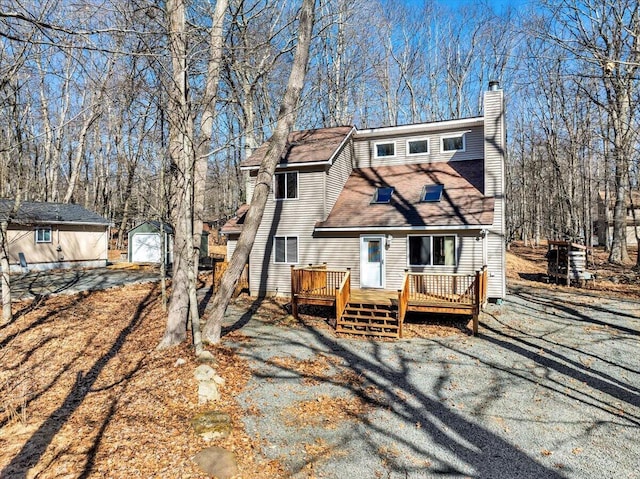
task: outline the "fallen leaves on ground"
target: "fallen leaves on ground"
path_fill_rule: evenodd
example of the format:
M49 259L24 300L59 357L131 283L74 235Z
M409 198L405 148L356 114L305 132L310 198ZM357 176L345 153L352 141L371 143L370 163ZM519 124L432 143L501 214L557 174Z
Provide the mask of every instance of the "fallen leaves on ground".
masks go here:
M328 429L335 429L346 421L362 418L370 409L369 405L360 397L333 397L325 395L321 395L313 399L295 402L282 410L281 415L285 425L301 428L302 427L316 426Z
M213 444L235 452L242 477L286 478L281 465L275 461L255 462L259 440L246 436L241 421L243 413L235 399L245 386L251 374L246 364L229 348L220 346L213 349L216 371L227 381L221 389L222 400L214 405L198 406L197 385L192 373L197 364L188 342L166 351L155 351L164 330L166 316L161 307L157 285L148 284L75 295L44 298L38 304L20 303L16 305L14 321L0 328L0 473L3 478L22 477L54 478L61 477L161 477L206 478L191 459L198 451ZM229 438L208 444L193 432L189 421L194 415L210 408L220 409L231 415L234 429ZM178 358L185 359L184 365L175 365Z

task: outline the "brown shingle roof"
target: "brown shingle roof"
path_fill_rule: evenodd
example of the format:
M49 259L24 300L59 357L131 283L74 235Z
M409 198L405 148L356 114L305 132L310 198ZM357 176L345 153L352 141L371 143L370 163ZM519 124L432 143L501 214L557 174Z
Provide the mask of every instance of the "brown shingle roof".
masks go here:
M220 230L222 234L238 234L242 232L242 226L244 222L245 216L249 208L249 204L243 204L238 209L235 216L226 222Z
M287 147L278 164L301 164L313 162L318 162L329 161L338 148L351 132L354 128L351 126L342 126L338 127L298 131L289 134ZM268 149L268 142L257 148L251 156L241 163L241 167L250 168L259 166L264 158Z
M484 185L483 160L420 164L357 169L352 172L326 221L316 226L322 228L394 227L426 227L476 225L489 225L493 223L494 207L494 199L485 197L483 193ZM420 202L420 195L425 184L444 184L444 189L440 202ZM390 204L370 204L376 187L389 186L396 188Z

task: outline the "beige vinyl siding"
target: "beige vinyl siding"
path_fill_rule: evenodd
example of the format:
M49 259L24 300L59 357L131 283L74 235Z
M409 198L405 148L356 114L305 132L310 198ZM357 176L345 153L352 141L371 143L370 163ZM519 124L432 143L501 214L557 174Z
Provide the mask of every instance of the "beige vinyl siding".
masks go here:
M420 133L409 135L386 135L377 137L355 138L354 144L355 158L354 167L359 168L421 163L428 162L439 162L481 159L484 154L483 128L479 126L465 127L453 128L426 133ZM458 133L465 133L465 152L441 152L441 138L457 134ZM375 158L373 153L375 143L395 141L396 153L394 157L386 158ZM407 155L407 141L413 139L425 139L429 139L429 154Z
M327 172L326 183L326 198L323 221L328 216L353 169L353 159L351 142L344 146L342 150L337 156Z
M249 267L251 272L250 283L250 291L252 295L267 294L290 294L290 264L274 263L274 238L282 236L298 238L298 264L317 263L316 245L312 236L316 222L324 220L324 191L326 174L324 168L315 169L296 168L278 169L278 172L298 171L298 199L275 200L271 191L267 202L263 218L257 233L255 243L251 253Z
M369 233L364 236L384 236L391 234L393 238L390 245L384 252L384 289L399 289L402 285L405 269L415 272L421 272L464 273L473 274L482 267L483 248L482 239L478 236L479 231L468 231L457 233L450 231L436 231L408 233L404 231L400 232ZM360 252L361 234L356 233L344 234L332 236L323 236L315 239L315 246L318 256L315 262L320 263L326 262L328 268L344 269L351 268L351 282L352 288L360 288ZM407 256L408 252L407 239L409 234L426 235L456 235L456 245L457 265L449 267L438 266L424 267L407 267Z
M250 170L244 171L245 178L246 196L246 202L248 205L251 201L253 195L258 169L253 169L255 170Z
M233 254L236 248L238 239L237 235L232 235L234 236L230 236L227 240L226 249L226 261L230 261Z
M108 257L107 246L107 226L94 225L51 225L51 243L35 243L35 227L22 227L14 224L8 231L9 243L9 259L11 264L19 264L19 252L23 253L28 264L33 265L44 263L51 263L89 261L106 261Z
M503 90L485 92L484 101L484 107L485 123L484 127L485 149L485 195L495 197L494 219L487 238L487 250L489 278L488 283L488 296L492 298L502 298L506 295L504 229L504 154L506 146L505 137L505 127L503 103Z

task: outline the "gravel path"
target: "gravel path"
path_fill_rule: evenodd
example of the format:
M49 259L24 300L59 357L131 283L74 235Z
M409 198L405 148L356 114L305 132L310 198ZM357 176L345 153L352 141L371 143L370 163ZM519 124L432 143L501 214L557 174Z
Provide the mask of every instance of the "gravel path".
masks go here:
M376 478L470 477L479 478L640 478L640 303L578 294L574 291L515 286L502 306L491 305L481 319L480 336L475 339L461 334L442 338L401 340L393 342L360 341L336 338L329 329L294 326L277 326L230 307L229 324L240 321L246 340L233 343L255 372L252 380L239 400L247 410L244 423L249 434L263 439L262 455L282 461L293 477Z

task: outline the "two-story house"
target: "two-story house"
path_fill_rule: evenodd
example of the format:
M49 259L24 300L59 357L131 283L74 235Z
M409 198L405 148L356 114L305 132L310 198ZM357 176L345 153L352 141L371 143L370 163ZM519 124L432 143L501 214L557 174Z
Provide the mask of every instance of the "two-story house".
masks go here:
M502 90L493 81L484 97L484 115L477 117L361 130L348 126L294 132L289 136L288 145L277 167L273 186L249 261L249 286L252 295L275 294L289 295L291 291L291 265L326 263L328 268L351 268L351 288L375 288L394 290L401 288L405 272L473 273L486 265L488 273L488 297L501 299L505 294L504 187L505 125ZM247 178L247 197L250 201L258 169L267 150L264 144L240 165ZM244 208L221 229L228 237L228 256L232 254L242 227Z

